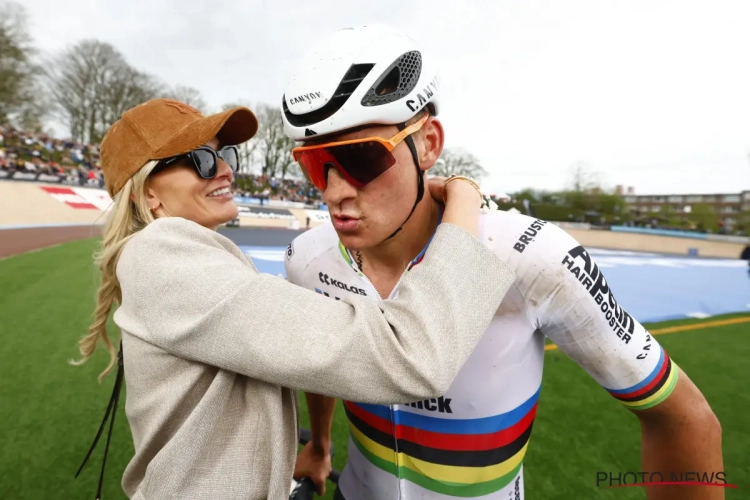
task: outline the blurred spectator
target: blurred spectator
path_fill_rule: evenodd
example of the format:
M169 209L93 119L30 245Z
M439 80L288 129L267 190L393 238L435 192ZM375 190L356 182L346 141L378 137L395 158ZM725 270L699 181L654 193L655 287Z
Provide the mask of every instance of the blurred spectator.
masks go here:
M0 126L0 176L8 177L16 172L35 174L43 174L60 176L63 183L77 185L103 187L103 179L101 171L98 145L82 144L66 139L57 139L44 134L37 134L20 131L8 126ZM234 190L234 195L260 199L262 204L272 200L300 202L318 207L322 205L321 194L315 187L304 179L282 179L274 177L237 174Z
M307 204L318 205L322 203L321 194L315 187L306 180L288 179L283 180L273 177L238 174L236 180L237 187L234 192L237 196L251 197L260 199L262 203L268 200L275 200L295 202L301 202Z
M17 172L42 175L53 175L59 177L61 182L83 185L103 187L98 147L74 142L66 139L57 139L44 134L24 132L8 126L0 126L0 176L9 177Z

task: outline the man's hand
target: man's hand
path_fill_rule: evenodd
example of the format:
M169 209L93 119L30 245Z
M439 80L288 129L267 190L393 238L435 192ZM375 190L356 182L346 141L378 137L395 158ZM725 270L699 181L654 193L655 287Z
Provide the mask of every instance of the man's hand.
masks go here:
M331 457L328 449L324 450L318 447L314 447L312 442L308 442L304 447L302 451L298 454L293 477L297 480L307 477L311 479L315 485L317 494L323 496L326 490L326 481L332 469Z

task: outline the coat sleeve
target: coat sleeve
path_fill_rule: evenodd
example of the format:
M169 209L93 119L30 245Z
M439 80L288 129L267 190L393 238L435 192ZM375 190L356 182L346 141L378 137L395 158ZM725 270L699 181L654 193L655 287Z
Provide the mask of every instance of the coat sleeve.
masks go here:
M179 357L204 363L274 384L318 394L371 403L397 403L442 396L475 347L514 280L515 274L495 255L461 227L441 223L421 265L412 269L402 281L398 298L379 303L352 295L337 302L274 276L260 274L222 241L220 235L184 220L160 220L157 228L148 227L126 244L118 265L123 301L114 318L120 328Z

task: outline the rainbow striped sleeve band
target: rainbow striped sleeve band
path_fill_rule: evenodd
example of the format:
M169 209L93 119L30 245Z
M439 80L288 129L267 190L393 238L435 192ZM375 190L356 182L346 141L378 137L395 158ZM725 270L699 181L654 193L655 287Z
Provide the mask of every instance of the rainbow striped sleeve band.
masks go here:
M664 401L672 392L678 380L678 367L669 357L660 345L660 358L655 368L644 381L634 386L624 389L617 390L607 389L610 394L619 400L623 405L632 410L643 410L654 407Z

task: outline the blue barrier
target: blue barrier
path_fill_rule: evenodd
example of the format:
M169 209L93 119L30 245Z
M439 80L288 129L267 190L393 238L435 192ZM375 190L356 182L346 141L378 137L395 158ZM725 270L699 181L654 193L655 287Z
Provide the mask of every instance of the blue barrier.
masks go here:
M236 196L233 198L235 203L240 204L252 204L259 205L262 203L260 198L250 197L244 197Z
M610 230L614 232L623 232L645 234L697 239L702 240L707 240L709 235L706 233L698 233L686 231L638 227L624 226L610 226Z

